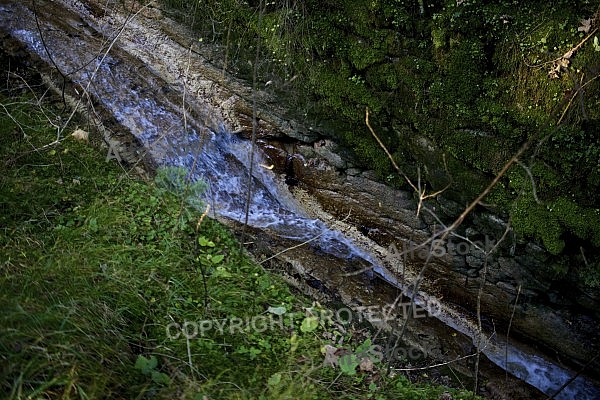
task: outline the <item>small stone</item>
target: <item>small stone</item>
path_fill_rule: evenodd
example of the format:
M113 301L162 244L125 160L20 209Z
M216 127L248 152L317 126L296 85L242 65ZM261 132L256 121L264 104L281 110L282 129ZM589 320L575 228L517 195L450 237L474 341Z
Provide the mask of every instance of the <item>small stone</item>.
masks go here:
M516 287L511 284L501 281L500 281L496 283L496 286L502 290L513 295L517 293L517 291Z

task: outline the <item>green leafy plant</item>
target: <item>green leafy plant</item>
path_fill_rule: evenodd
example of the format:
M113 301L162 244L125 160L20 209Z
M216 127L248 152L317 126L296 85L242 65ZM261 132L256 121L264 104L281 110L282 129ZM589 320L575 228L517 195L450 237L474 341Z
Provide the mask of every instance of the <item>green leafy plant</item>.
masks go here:
M346 354L339 358L339 365L341 370L344 374L352 376L356 374L356 369L360 364L361 361L356 354L352 353L350 354Z
M157 384L164 385L169 385L171 381L167 375L156 370L158 363L156 356L151 356L149 359L139 354L135 364L135 368L141 371L145 376L150 376L153 382Z
M312 316L312 315L304 318L301 324L300 329L303 333L309 333L315 331L319 326L319 318L316 316Z
M215 243L203 236L198 237L198 243L201 247L201 250L197 258L201 265L209 271L212 271L213 277L228 278L232 276L225 266L221 265L226 255L215 253Z

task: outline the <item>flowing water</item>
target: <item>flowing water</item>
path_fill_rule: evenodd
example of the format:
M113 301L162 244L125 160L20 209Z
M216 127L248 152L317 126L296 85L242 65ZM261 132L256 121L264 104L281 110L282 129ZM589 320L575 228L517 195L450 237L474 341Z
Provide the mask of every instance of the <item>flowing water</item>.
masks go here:
M55 63L79 88L86 88L93 98L114 116L118 123L129 130L144 146L159 165L180 166L189 170L195 179L201 179L209 184L204 201L211 206L212 214L241 222L245 221L248 190L251 194L247 217L251 226L271 231L282 237L299 241L309 240L322 251L353 263L371 266L373 272L393 285L407 291L382 264L377 257L322 221L311 218L294 198L281 178L268 169L259 151L255 151L252 169L250 157L252 150L251 143L236 136L204 106L203 100L181 84L168 84L169 79L154 72L174 67L169 65L149 65L123 50L118 50L118 42L108 54L97 51L110 43L95 33L107 27L83 25L76 15L60 19L61 23L54 26L51 18L42 20L46 46L51 52L51 60L41 39L32 12L24 6L16 4L0 5L0 27L27 46L29 50L48 62ZM550 396L574 375L568 371L538 355L526 352L495 337L488 337L482 342L483 352L491 361ZM470 337L475 342L478 336L476 326L452 309L444 307L437 317L448 326ZM579 377L555 398L562 399L600 398L600 390L587 380ZM138 53L153 52L140 42L135 46ZM173 42L171 47L180 49L182 61L190 54ZM78 34L65 34L71 28L78 29ZM108 38L117 30L113 27L112 31L104 32ZM70 2L72 9L77 11L77 2ZM421 296L417 296L417 302L425 302Z

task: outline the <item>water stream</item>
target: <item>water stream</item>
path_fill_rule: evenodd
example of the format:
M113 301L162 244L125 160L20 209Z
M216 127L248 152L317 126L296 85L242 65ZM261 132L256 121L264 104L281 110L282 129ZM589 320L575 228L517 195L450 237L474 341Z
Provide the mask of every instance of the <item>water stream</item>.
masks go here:
M293 197L281 178L265 167L266 161L259 152L255 152L251 184L249 179L251 144L228 131L225 125L213 117L191 93L187 93L185 108L174 99L183 99L183 87L169 87L177 96L165 96L164 85L156 85L161 77L147 75L152 68L145 69L144 75L139 73L139 66L132 63L127 53L114 51L105 56L94 51L95 47L87 36L60 34L64 27L58 26L45 40L48 48L53 49L52 60L63 71L72 72L70 76L75 83L88 89L90 94L142 143L159 165L181 166L189 170L195 179L201 179L209 184L204 201L211 205L211 213L241 222L245 220L247 192L251 188L251 198L248 215L248 223L257 228L267 229L283 237L299 241L314 239L311 243L323 251L345 260L373 266L372 271L393 285L405 289L377 258L338 231L329 227L325 222L312 218ZM482 351L491 361L550 396L574 374L538 355L527 353L495 337L487 337ZM21 4L0 5L0 27L25 44L29 50L48 62L50 60L41 40L31 11ZM562 399L600 398L600 390L583 377L579 377L555 398ZM438 318L448 326L476 340L477 327L454 310L444 307ZM44 22L45 27L51 26L51 22Z

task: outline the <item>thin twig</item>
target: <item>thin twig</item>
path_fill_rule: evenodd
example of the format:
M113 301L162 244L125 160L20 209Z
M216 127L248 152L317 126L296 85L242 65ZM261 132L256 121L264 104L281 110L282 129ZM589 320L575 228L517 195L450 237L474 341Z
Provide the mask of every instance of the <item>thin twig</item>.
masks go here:
M573 102L575 98L579 93L583 89L589 84L596 79L600 77L600 74L599 74L588 80L585 84L581 85L573 94L570 99L567 105L563 111L556 125L560 125Z
M450 226L434 234L425 243L431 243L438 234L442 241L446 240L452 231L459 227L471 211L486 197L508 170L531 145L538 135L533 135L506 163L501 170L481 193L473 200ZM410 297L409 314L404 321L401 332L395 343L397 344L405 334L411 315L411 311L414 306L419 286L425 275L425 273L433 255L432 251L428 251L426 259L412 287L412 292ZM401 170L393 159L391 154L373 130L369 122L369 113L367 107L365 121L369 129L396 169L419 194L421 200L424 196L424 192L415 186ZM388 364L388 373L391 368L391 364Z
M506 337L506 342L504 358L505 380L508 384L508 352L509 336L516 309L518 302L521 290L521 284L519 284L517 291L517 293L514 304L513 304L511 316L509 320Z
M519 160L514 161L523 168L526 172L530 179L532 186L532 194L536 202L536 203L541 204L541 202L538 197L536 187L535 180L531 171L529 167L528 167Z
M575 46L561 56L551 60L538 64L533 65L525 64L531 68L540 68L546 65L555 63L562 59L566 59L570 60L573 54L581 48L585 42L593 36L599 28L595 28L584 38Z
M63 105L63 112L67 106L64 94L65 94L66 79L66 75L62 72L61 68L57 65L53 58L51 53L48 48L39 22L37 9L36 5L37 1L35 0L33 2L33 7L34 17L43 48L51 63L56 69L62 79L62 83L61 94Z
M252 109L253 116L252 117L252 126L251 149L248 174L247 194L246 198L245 211L244 228L248 226L250 203L251 201L254 164L254 159L257 135L257 102L258 68L261 44L260 35L257 35L256 53L253 68ZM262 27L262 20L264 11L263 0L260 0L259 5L259 12L257 29L259 32Z
M393 368L390 370L397 371L413 371L426 370L434 368L448 365L456 362L476 356L477 353L473 353L465 356L462 356L446 362L435 364L430 365L422 367L402 368Z
M477 393L478 387L478 377L481 349L481 345L483 337L483 329L481 313L481 300L486 281L489 257L499 246L504 240L510 230L510 224L507 224L504 233L497 243L488 252L487 248L484 252L485 256L484 263L480 286L477 295L476 305L477 321L478 332L477 345L477 352L475 364L474 388L472 392Z
M322 236L322 235L328 231L324 230L322 232L311 238L303 242L293 246L285 249L259 262L259 264L262 264L287 252L291 250L293 250L311 242ZM351 213L350 211L347 216L343 219L340 221L335 222L344 222L350 217Z
M368 128L373 136L384 151L392 163L397 172L402 175L409 185L417 192L419 196L419 200L416 215L419 216L424 200L435 197L447 190L452 184L452 180L442 189L432 194L426 195L426 184L421 190L420 167L418 170L418 179L417 183L418 187L415 186L405 173L401 170L384 144L375 132L371 126L369 120L369 110L367 106L366 111L365 121ZM445 162L445 155L444 157L444 164Z
M559 394L578 377L585 370L599 357L600 357L600 353L598 353L589 361L574 375L569 379L553 394L547 398L547 400L551 400L553 399Z

